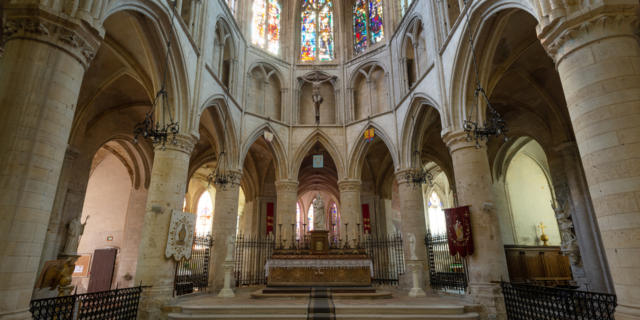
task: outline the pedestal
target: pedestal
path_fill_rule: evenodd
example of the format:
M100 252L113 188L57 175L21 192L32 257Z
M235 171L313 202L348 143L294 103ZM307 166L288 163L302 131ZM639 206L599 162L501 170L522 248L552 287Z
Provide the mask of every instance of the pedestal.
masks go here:
M234 262L232 261L225 261L223 265L224 271L224 285L223 289L219 292L218 297L227 298L231 298L236 296L231 288L231 273L234 267Z
M411 272L412 280L412 287L409 292L409 297L422 297L426 296L426 294L422 287L422 277L424 269L424 262L419 260L411 260L407 262L407 264Z
M311 231L311 254L328 254L329 248L328 231L320 230Z

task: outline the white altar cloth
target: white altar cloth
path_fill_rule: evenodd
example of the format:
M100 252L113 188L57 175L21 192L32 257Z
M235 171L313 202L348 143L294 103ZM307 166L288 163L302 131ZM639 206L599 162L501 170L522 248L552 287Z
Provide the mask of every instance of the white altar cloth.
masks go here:
M269 259L265 266L265 270L266 276L269 276L269 268L294 268L298 267L318 269L358 268L364 267L369 268L371 277L373 277L373 266L371 260L363 259Z

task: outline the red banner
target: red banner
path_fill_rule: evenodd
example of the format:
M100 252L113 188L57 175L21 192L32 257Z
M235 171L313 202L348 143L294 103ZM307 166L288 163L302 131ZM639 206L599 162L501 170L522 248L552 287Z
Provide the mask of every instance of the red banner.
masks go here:
M474 248L471 228L469 206L463 206L463 207L444 209L445 213L447 233L448 237L449 251L452 256L456 255L457 252L462 257L473 254Z
M266 204L266 234L268 235L274 231L274 203L270 202Z
M363 233L366 234L370 234L371 232L371 224L369 206L368 204L362 204L362 208L363 226Z

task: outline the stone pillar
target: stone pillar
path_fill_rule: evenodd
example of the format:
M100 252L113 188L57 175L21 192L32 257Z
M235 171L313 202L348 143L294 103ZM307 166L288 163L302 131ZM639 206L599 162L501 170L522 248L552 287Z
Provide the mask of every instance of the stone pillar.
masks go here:
M353 239L357 239L358 235L357 224L360 224L360 228L362 228L362 214L360 194L361 188L361 181L354 179L346 179L338 182L340 194L341 212L341 219L340 234L343 240L349 239L349 246L353 247L354 243ZM345 230L345 226L348 222L348 230Z
M182 135L177 137L178 143L175 145L168 143L163 151L160 146L155 148L154 159L147 199L146 210L142 232L135 278L135 284L149 285L153 287L145 289L140 303L139 314L142 319L157 319L163 317L161 308L169 302L173 294L173 284L175 268L175 262L165 257L166 244L173 210L182 210L186 190L190 155L197 140L191 136Z
M496 315L498 319L506 319L503 301L498 282L502 280L509 281L505 254L497 216L492 204L492 179L485 147L476 148L475 143L467 141L465 132L453 132L444 136L444 140L449 149L452 159L458 203L460 206L469 205L470 209L473 239L475 250L474 254L468 257L469 292L475 303L483 305L486 313Z
M0 319L30 319L29 303L36 278L40 258L62 166L83 76L99 45L101 34L87 24L70 16L58 17L52 12L41 10L37 7L19 8L20 4L5 4L4 38L6 42L3 57L0 61L0 102L3 112L0 128L0 220L0 313Z
M236 172L237 179L233 179L226 185L216 185L215 204L213 215L213 229L212 234L214 241L211 264L210 288L211 292L217 292L224 287L224 262L227 255L227 251L234 248L234 246L229 247L228 243L230 236L232 241L235 241L237 228L239 193L241 173Z
M562 84L579 151L585 171L589 192L593 201L600 231L618 300L615 317L619 320L640 318L640 260L633 258L640 256L640 168L637 161L640 156L640 66L640 49L638 37L638 2L634 0L597 1L585 10L583 4L569 5L561 2L552 8L540 8L543 19L538 27L538 36L550 56L554 59Z
M277 196L276 205L276 217L274 226L276 242L278 241L286 239L286 246L290 246L292 237L291 230L291 224L295 224L298 182L291 180L280 180L275 182ZM282 224L281 231L279 225Z
M406 176L412 169L396 172L396 178L398 185L398 190L401 218L401 231L403 239L404 254L407 267L412 271L408 270L400 277L400 286L404 289L411 289L410 294L413 296L425 296L424 288L427 281L426 270L426 263L427 259L425 243L426 231L425 215L422 191L422 187L418 185L414 185ZM414 273L417 274L418 287L414 287Z

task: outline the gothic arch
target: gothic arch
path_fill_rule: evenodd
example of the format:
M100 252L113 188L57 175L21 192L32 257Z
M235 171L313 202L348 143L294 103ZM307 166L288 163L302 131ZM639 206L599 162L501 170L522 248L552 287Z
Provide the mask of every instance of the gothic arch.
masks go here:
M391 110L391 104L389 88L391 88L388 72L382 64L375 61L361 64L352 74L349 85L351 89L350 95L352 108L350 114L350 121L356 121ZM364 110L365 106L369 106L369 110Z
M436 102L430 97L423 94L414 94L411 100L408 110L402 123L403 123L400 137L401 145L400 163L403 168L411 168L412 154L416 147L420 145L422 137L421 136L422 132L427 129L423 121L419 121L430 108L438 114L442 128L446 128L446 124L443 116L443 112Z
M320 143L325 148L332 158L336 166L339 181L346 176L344 159L340 156L341 154L338 149L327 134L316 128L303 142L300 143L298 148L293 155L293 159L289 171L289 176L296 179L297 177L303 160L316 142Z
M214 143L215 142L217 152L222 150L221 140L225 142L225 151L229 158L229 164L238 168L243 167L238 163L239 155L239 141L237 131L231 111L226 101L226 97L222 95L216 95L206 100L206 101L199 110L193 128L198 130L203 114L206 110L212 110L212 116L214 123L214 130L211 132ZM233 167L228 169L234 169Z
M391 157L395 170L399 169L399 159L398 152L395 145L389 137L388 133L378 124L372 122L361 130L358 136L359 137L350 154L349 158L348 177L355 179L360 179L362 174L363 162L366 156L370 144L364 140L364 132L368 129L375 128L375 136L383 141Z
M288 165L287 160L287 155L282 140L277 133L277 132L269 123L265 123L250 134L248 139L243 144L241 150L239 163L243 164L250 147L253 143L262 136L265 131L271 132L274 136L273 140L269 143L270 149L274 157L276 169L276 181L285 178L287 174Z
M234 62L237 50L236 42L228 22L224 17L220 16L217 20L215 25L214 40L214 50L213 64L218 78L224 87L231 91L233 83L235 71L235 62Z
M283 112L283 99L282 92L284 81L279 69L265 62L256 62L248 69L247 78L245 89L246 102L245 110L251 112L281 121ZM267 93L276 98L272 101L267 101ZM252 94L258 92L254 97Z
M451 88L449 92L450 109L448 113L450 114L453 127L457 129L462 128L463 121L468 113L467 107L474 105L468 103L468 99L472 96L476 85L471 81L470 76L473 72L473 68L471 56L471 49L468 41L460 41L457 48L451 72L452 76L447 86ZM473 30L475 35L483 35L486 31L488 22L492 16L500 12L516 11L521 10L528 13L538 21L540 21L534 9L528 1L520 0L504 0L493 2L473 2L470 9L468 7L470 17L469 21L465 20L461 25L461 32L466 35L469 29ZM495 33L495 35L490 41L495 48L500 33ZM486 83L484 78L479 80L483 83ZM478 67L482 70L482 64ZM502 17L506 21L507 17ZM490 59L484 59L486 62ZM478 39L476 36L476 43Z

